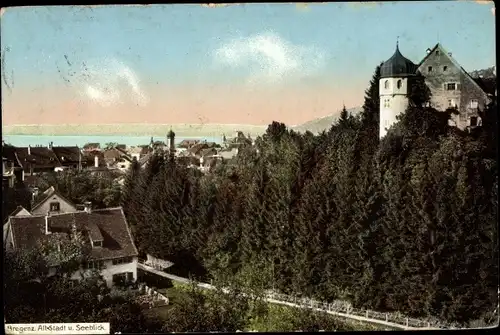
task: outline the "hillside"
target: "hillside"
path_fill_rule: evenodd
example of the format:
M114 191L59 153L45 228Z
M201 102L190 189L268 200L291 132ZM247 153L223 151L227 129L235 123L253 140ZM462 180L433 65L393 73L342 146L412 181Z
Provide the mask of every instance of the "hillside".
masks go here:
M340 110L337 113L324 117L312 120L309 121L303 124L292 127L292 129L296 131L303 132L309 131L314 134L318 134L324 130L328 130L331 126L338 118L340 114ZM356 115L361 112L362 108L360 107L354 107L346 110L353 115Z

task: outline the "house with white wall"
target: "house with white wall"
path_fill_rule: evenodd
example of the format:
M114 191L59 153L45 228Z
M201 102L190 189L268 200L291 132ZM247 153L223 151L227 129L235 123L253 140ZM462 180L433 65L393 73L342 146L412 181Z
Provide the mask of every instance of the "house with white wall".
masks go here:
M42 194L38 195L36 189L34 192L35 201L32 206L31 213L34 215L43 215L49 212L53 214L58 214L76 212L77 210L76 205L74 204L63 196L52 186L45 190Z
M84 211L70 213L37 215L29 216L10 217L8 223L9 227L6 239L8 243L8 249L19 250L36 248L45 243L57 244L56 253L62 240L70 241L76 239L78 235L82 240L87 261L81 265L80 269L71 275L72 279L77 280L86 275L91 273L91 270L98 270L108 285L112 286L121 282L132 282L137 280L137 270L138 252L133 240L126 218L121 207L95 210L93 210L88 202ZM52 264L49 275L56 272L57 264Z

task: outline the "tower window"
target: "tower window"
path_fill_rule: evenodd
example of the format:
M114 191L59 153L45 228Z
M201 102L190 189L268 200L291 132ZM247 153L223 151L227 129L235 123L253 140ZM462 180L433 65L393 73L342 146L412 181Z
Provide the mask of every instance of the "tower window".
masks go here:
M428 72L432 72L433 68L432 66L428 66Z
M387 79L384 83L384 88L387 89L389 88L389 82Z
M400 80L398 80L397 83L397 88L400 89L402 85L402 81Z
M447 70L447 66L443 66L443 72L446 72Z
M478 100L476 99L472 99L470 102L470 108L475 109L479 108L478 107Z

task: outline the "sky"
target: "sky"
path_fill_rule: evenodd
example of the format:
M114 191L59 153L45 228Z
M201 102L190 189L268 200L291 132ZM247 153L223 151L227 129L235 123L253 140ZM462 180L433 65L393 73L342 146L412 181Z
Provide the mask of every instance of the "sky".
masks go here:
M494 3L487 1L436 1L397 2L282 4L243 4L211 8L194 4L134 6L64 6L2 8L1 23L2 89L2 124L163 123L212 123L265 125L275 120L293 125L339 112L344 104L348 108L362 106L364 93L377 65L392 56L399 36L399 48L404 56L417 63L425 56L425 50L440 42L467 71L490 67L495 64Z

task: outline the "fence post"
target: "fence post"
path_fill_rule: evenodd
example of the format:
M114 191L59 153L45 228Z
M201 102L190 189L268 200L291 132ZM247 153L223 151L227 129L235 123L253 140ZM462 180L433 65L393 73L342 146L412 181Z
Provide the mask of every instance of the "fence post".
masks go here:
M430 322L427 322L428 328L430 328Z
M406 319L406 325L408 328L409 325L409 321L407 317Z
M367 319L368 317L368 310L367 309L365 314Z
M388 315L389 314L385 313L385 320L387 323L388 319Z

